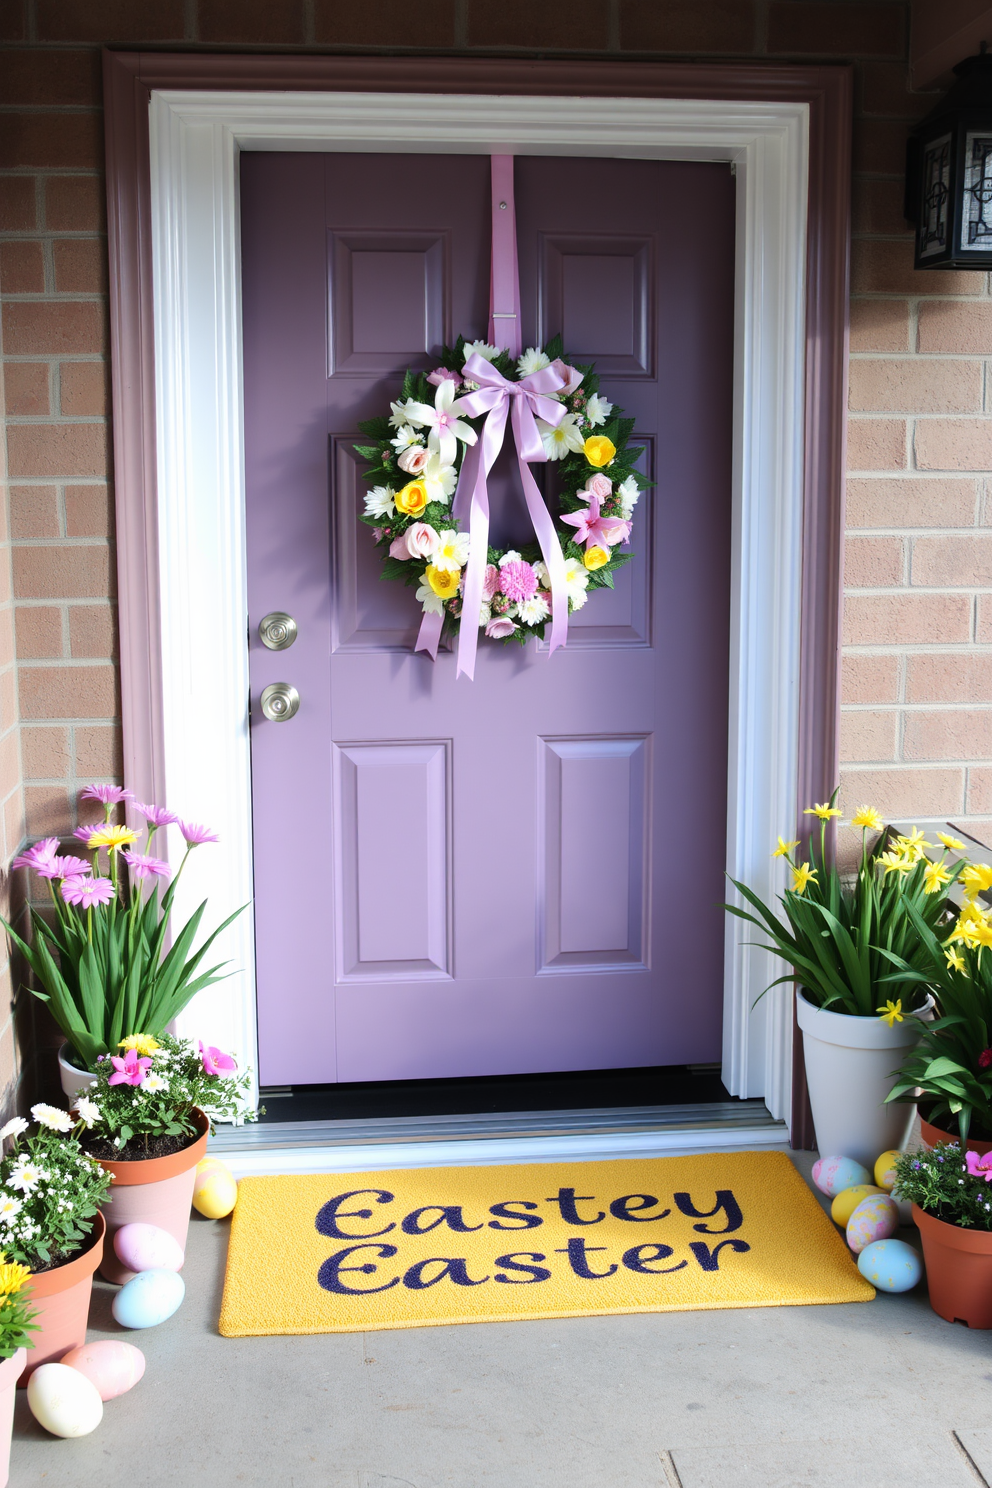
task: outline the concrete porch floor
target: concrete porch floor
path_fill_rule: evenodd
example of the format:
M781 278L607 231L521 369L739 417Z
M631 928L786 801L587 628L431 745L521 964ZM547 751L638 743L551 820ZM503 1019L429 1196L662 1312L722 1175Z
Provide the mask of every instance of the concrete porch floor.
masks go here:
M107 1404L102 1425L86 1439L52 1439L34 1421L19 1391L11 1461L10 1488L101 1488L130 1482L145 1488L264 1486L275 1488L736 1488L745 1483L760 1488L855 1488L969 1488L992 1483L992 1336L945 1323L931 1311L924 1291L863 1304L604 1317L292 1338L223 1339L217 1333L228 1225L193 1219L184 1273L188 1297L175 1318L156 1329L128 1334L111 1319L112 1287L96 1283L88 1338L127 1336L147 1355L146 1377L128 1394ZM807 1176L812 1155L792 1154Z

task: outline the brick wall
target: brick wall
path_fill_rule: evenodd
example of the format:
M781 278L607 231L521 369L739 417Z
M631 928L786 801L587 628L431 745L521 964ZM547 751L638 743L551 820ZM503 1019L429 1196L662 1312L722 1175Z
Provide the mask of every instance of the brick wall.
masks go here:
M90 778L114 778L120 769L106 389L105 233L101 174L99 45L231 48L483 52L854 62L857 68L849 506L843 742L847 800L870 800L889 816L992 820L992 389L992 295L985 275L912 272L912 243L901 214L903 154L907 126L932 106L933 96L908 92L909 0L423 0L416 6L393 0L72 0L0 0L0 281L10 477L9 518L0 531L0 779L5 859L21 834L20 779L29 835L70 828L76 787ZM6 1079L6 1032L0 1032L0 1090ZM17 649L9 634L12 584Z

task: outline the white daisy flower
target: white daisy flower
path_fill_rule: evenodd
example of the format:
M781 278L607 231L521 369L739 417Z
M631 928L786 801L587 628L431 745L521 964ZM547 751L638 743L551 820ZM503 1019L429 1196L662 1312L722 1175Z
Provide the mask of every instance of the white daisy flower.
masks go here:
M17 1162L11 1172L7 1182L9 1187L27 1194L33 1190L45 1175L42 1169L26 1160L22 1159Z
M76 1103L76 1112L79 1118L87 1128L91 1127L100 1119L101 1111L95 1102L86 1096L78 1096Z
M0 1141L10 1136L16 1137L22 1134L29 1126L29 1122L25 1119L21 1117L14 1117L5 1124L0 1130Z
M522 558L521 554L514 550L508 550L499 560L499 567L501 568L511 562L521 562Z
M480 339L464 345L464 355L466 362L471 355L476 354L491 362L499 355L499 348Z
M367 515L379 518L386 517L390 518L394 516L396 511L394 499L395 492L388 486L376 486L372 491L365 495L365 510Z
M440 545L431 558L432 565L439 571L456 571L461 569L467 561L469 552L469 535L449 528L439 533Z
M410 424L405 424L399 427L397 434L390 442L398 453L409 447L422 444L422 439Z
M640 492L634 477L629 475L618 487L616 493L621 498L622 508L621 514L624 520L630 520L639 498Z
M596 426L604 424L611 413L614 405L597 394L593 394L588 400L585 410L585 415L591 425Z
M422 605L425 613L444 614L444 605L442 599L437 595L425 580L418 588L416 592L416 598Z
M153 1073L146 1076L142 1086L143 1092L152 1093L168 1089L168 1082L157 1074Z
M69 1112L45 1103L38 1103L31 1108L31 1114L39 1124L52 1130L65 1133L71 1131L73 1123Z
M553 426L540 419L535 419L548 460L559 460L572 452L581 452L584 447L584 439L575 416L571 414L566 414L559 425Z
M569 612L573 613L583 608L587 601L588 597L587 591L583 589L575 589L569 591Z
M530 348L517 360L517 367L522 377L541 370L550 365L550 360L544 352L538 348Z
M517 608L519 618L527 624L532 626L537 625L547 618L550 613L550 607L544 598L537 594L530 599L520 602Z
M0 1200L0 1224L5 1226L10 1224L20 1212L23 1207L23 1202L10 1195L4 1195Z
M580 593L584 594L588 586L589 574L582 563L578 560L573 558L565 561L565 571L566 589L570 599L574 599L576 595Z

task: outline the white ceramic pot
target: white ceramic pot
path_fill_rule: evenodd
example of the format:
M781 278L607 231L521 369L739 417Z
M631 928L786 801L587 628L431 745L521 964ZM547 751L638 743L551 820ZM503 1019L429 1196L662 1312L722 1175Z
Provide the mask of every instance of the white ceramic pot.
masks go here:
M918 1042L918 1035L904 1022L890 1026L879 1017L860 1017L817 1008L797 990L797 1019L803 1034L806 1073L818 1149L822 1156L847 1156L873 1170L876 1159L885 1151L904 1149L916 1114L915 1104L883 1103L895 1082L894 1074L908 1051ZM923 1017L933 1008L930 1001Z
M60 1048L58 1053L59 1067L62 1089L67 1098L71 1100L79 1093L88 1089L94 1077L92 1073L79 1069L67 1059L69 1045L65 1042Z

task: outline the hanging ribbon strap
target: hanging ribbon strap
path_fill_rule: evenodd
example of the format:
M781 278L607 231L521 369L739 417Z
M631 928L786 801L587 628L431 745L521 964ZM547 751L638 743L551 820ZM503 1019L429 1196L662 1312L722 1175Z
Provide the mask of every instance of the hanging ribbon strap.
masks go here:
M507 350L515 360L521 353L520 291L515 214L514 179L514 157L510 155L492 155L491 160L492 227L491 284L489 335L490 343Z
M551 587L552 619L550 653L566 643L568 602L563 554L550 514L529 466L548 460L535 420L537 416L555 428L567 413L563 404L549 396L565 384L551 365L516 382L508 380L484 358L473 353L464 364L464 376L480 386L460 400L469 417L488 414L480 442L466 452L451 513L461 522L468 516L470 539L469 557L465 571L462 615L459 633L457 673L473 677L488 548L489 516L487 477L502 446L508 413L516 446L520 476L527 507L549 575Z

